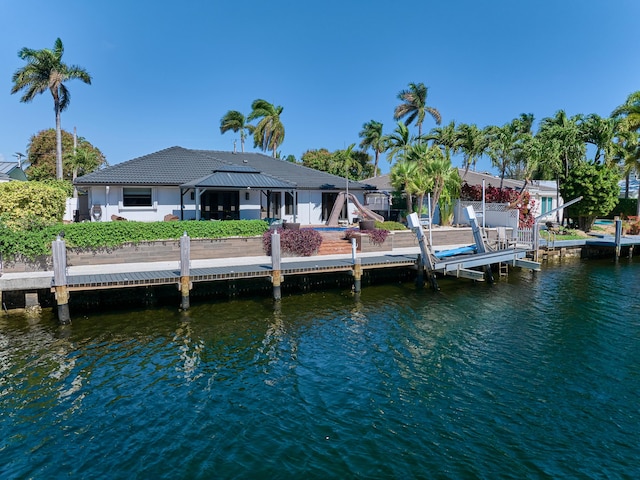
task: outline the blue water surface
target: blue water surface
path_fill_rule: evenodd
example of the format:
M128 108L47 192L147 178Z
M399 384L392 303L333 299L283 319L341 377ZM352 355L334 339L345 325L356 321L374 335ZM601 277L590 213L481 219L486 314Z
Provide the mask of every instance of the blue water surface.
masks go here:
M518 479L559 478L640 478L640 262L588 262L570 260L535 273L515 271L492 286L463 280L441 280L442 291L418 290L411 284L366 286L358 298L348 291L319 292L284 298L277 309L269 298L196 304L186 314L167 308L75 316L72 326L60 327L48 312L35 319L13 314L0 317L0 478L26 478L252 478L385 478Z

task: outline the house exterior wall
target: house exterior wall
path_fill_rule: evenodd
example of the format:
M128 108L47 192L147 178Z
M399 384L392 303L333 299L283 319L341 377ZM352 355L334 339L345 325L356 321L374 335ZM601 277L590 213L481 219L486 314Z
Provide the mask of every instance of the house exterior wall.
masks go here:
M469 221L466 214L465 208L471 204L475 212L479 226L492 227L502 226L511 228L515 231L518 229L519 213L517 209L508 209L509 204L503 203L485 203L484 208L484 222L483 219L482 202L475 201L471 202L458 200L454 209L454 223L461 225L469 225Z
M89 202L89 208L96 206L96 211L100 211L100 218L92 217L92 221L110 221L113 215L133 221L162 221L167 214L181 217L180 189L176 187L151 186L152 196L152 206L130 207L123 206L123 186L95 186L88 188ZM324 223L322 219L322 190L299 190L297 194L297 214L286 214L284 191L281 197L281 204L278 208L280 218L289 222L296 222L302 225L319 225ZM240 219L251 220L264 218L261 211L261 201L265 202L261 189L242 189L240 193L240 203L239 207ZM192 220L196 218L196 200L191 198L191 192L187 192L183 197L183 206L182 215L185 220ZM357 215L357 210L354 204L350 202L349 207L350 220ZM364 202L364 192L350 192L355 194L360 202Z

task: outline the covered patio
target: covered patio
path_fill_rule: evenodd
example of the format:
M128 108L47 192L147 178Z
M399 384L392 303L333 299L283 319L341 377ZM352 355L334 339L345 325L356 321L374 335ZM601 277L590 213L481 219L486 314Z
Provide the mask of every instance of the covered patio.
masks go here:
M184 220L185 204L185 195L190 194L192 199L195 203L195 220L225 220L281 218L283 208L287 214L297 217L297 187L294 183L268 176L249 166L237 165L227 165L215 170L210 174L180 185L181 214L180 218Z

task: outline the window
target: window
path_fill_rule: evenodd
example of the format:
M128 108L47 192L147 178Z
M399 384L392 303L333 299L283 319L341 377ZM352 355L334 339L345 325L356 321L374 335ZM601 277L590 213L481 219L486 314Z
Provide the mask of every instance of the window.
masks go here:
M293 215L294 213L294 197L291 193L287 192L285 194L285 214L288 215Z
M542 197L541 200L541 214L545 214L553 209L553 198L549 197Z
M152 189L149 187L124 187L123 190L123 207L152 207Z

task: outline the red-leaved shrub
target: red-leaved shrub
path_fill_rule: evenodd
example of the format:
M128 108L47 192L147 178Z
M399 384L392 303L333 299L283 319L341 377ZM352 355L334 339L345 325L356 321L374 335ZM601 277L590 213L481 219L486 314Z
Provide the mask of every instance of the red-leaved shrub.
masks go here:
M308 228L297 230L286 230L279 227L276 231L280 234L280 240L281 252L296 256L310 256L317 252L322 242L322 237L320 233L314 229ZM263 235L262 239L263 243L263 247L267 255L271 256L271 236L275 230L268 230Z

